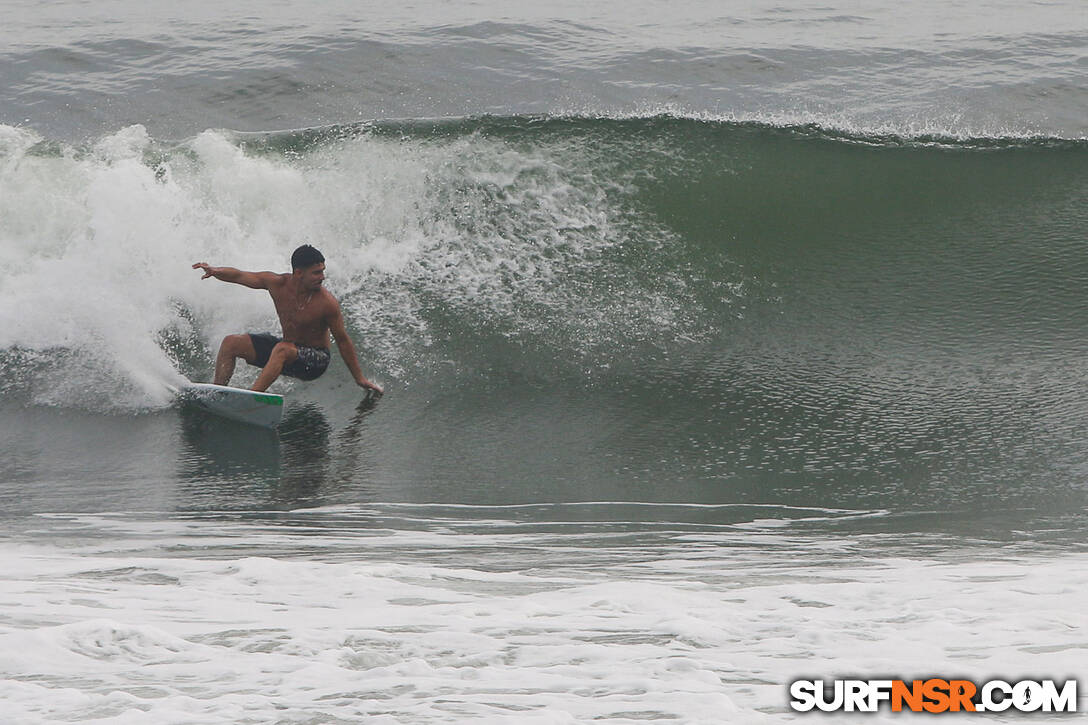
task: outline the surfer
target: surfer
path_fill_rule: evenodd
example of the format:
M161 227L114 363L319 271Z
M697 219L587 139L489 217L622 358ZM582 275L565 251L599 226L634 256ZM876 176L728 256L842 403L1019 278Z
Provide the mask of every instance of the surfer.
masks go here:
M363 376L354 345L346 330L340 307L333 295L323 287L325 260L321 252L309 245L302 245L291 254L292 273L248 272L229 267L214 267L202 262L193 264L193 268L205 271L202 279L213 277L219 280L269 291L281 324L283 338L268 333L227 335L222 341L215 364L214 384L227 386L233 374L237 359L242 358L249 364L263 369L250 390L263 392L282 374L305 380L314 380L324 373L330 361L329 336L336 341L340 354L358 385L381 395L383 389Z

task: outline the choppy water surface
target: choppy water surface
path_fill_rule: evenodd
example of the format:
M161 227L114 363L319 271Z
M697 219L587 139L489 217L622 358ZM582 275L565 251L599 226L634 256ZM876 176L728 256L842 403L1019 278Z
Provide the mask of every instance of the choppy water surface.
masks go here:
M143 123L158 137L187 137L211 127L262 131L375 119L540 113L645 115L664 109L742 119L765 118L916 132L950 131L980 134L1032 132L1084 137L1087 102L1083 81L1088 12L1080 2L919 2L901 6L872 0L837 5L817 2L669 3L640 2L501 4L419 3L323 3L319 9L291 3L134 4L124 1L41 4L11 0L3 31L5 63L0 64L0 122L29 124L48 134L77 139L117 130L118 124Z

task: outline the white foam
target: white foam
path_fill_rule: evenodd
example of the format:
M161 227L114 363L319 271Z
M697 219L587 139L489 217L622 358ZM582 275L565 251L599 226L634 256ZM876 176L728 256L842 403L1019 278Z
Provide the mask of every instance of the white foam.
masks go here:
M1069 133L1055 133L1055 130L1027 124L1011 125L1007 122L989 122L984 119L965 119L962 113L953 109L935 110L931 113L901 114L896 116L861 113L851 108L835 110L802 107L772 110L706 109L675 103L642 103L630 110L595 112L588 109L570 109L571 115L623 120L635 120L659 117L691 120L708 123L739 124L788 129L814 129L863 144L903 143L921 146L958 145L973 142L1011 141L1016 142L1048 141L1086 141L1088 136ZM564 117L563 110L550 115Z
M774 722L804 719L788 711L786 683L798 677L954 675L977 679L1076 675L1082 657L1075 636L1085 602L1087 559L1084 554L996 551L956 544L911 557L911 536L828 539L779 533L709 532L698 540L629 537L615 544L592 533L490 534L487 525L470 532L369 530L340 523L328 530L206 521L153 521L153 533L136 517L108 517L111 533L82 545L3 545L4 576L0 581L0 697L21 724L72 720L114 723L141 721L231 723L241 721L540 722L632 722L651 717L667 722ZM310 551L307 559L231 555L243 541L247 550ZM866 720L892 723L903 716L884 711ZM100 517L85 517L83 534L99 528Z
M106 405L123 409L164 406L169 400L168 386L180 381L176 356L202 358L208 366L223 334L279 327L265 293L201 279L192 262L282 271L297 244L313 243L326 254L330 289L340 296L350 323L365 339L367 352L402 373L404 345L428 340L425 305L441 304L494 323L508 334L549 333L556 328L579 344L646 328L645 318L670 318L669 289L631 289L612 299L593 298L590 288L569 279L598 263L594 255L624 238L609 194L623 179L595 177L579 159L585 150L561 143L529 150L475 135L437 141L394 139L368 134L324 141L308 151L252 152L246 138L211 130L173 148L157 146L139 125L98 140L88 149L45 147L26 130L0 126L0 314L0 350L19 351L37 369L30 384L34 401L52 405Z

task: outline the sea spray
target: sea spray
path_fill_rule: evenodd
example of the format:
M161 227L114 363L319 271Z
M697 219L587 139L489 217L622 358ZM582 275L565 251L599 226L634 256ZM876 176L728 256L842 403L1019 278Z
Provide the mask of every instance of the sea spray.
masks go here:
M446 335L449 315L507 337L539 336L574 353L675 327L684 292L683 278L667 269L647 285L644 269L628 270L622 258L633 246L643 256L668 242L670 236L627 204L632 170L616 175L578 136L540 141L495 138L472 132L391 138L362 131L307 148L299 146L270 150L244 136L211 130L176 146L156 143L137 125L100 140L87 149L34 145L32 136L9 130L3 185L20 195L0 229L8 255L23 254L24 264L9 264L1 283L10 299L0 345L7 349L49 350L56 372L34 399L50 405L77 398L85 404L144 407L165 404L164 387L182 375L207 375L207 363L224 333L277 327L265 296L203 281L188 268L194 260L253 269L283 270L292 249L302 242L318 245L329 260L329 286L344 302L346 316L368 351L397 375L408 375L410 357ZM154 348L163 340L191 339L194 327L206 362L195 369L178 365L200 353Z

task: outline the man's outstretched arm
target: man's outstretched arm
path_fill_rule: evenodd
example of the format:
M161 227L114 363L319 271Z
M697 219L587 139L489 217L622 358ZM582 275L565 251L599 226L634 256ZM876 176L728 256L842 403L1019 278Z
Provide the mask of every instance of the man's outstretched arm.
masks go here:
M338 303L334 303L334 312L328 319L330 330L338 347L340 354L356 382L360 386L374 391L380 395L383 394L383 389L363 376L357 357L355 347L346 330L341 312Z
M281 275L271 272L249 272L230 267L213 267L203 262L192 264L192 269L200 269L204 271L203 279L213 277L219 280L243 285L255 289L267 289L279 279Z

